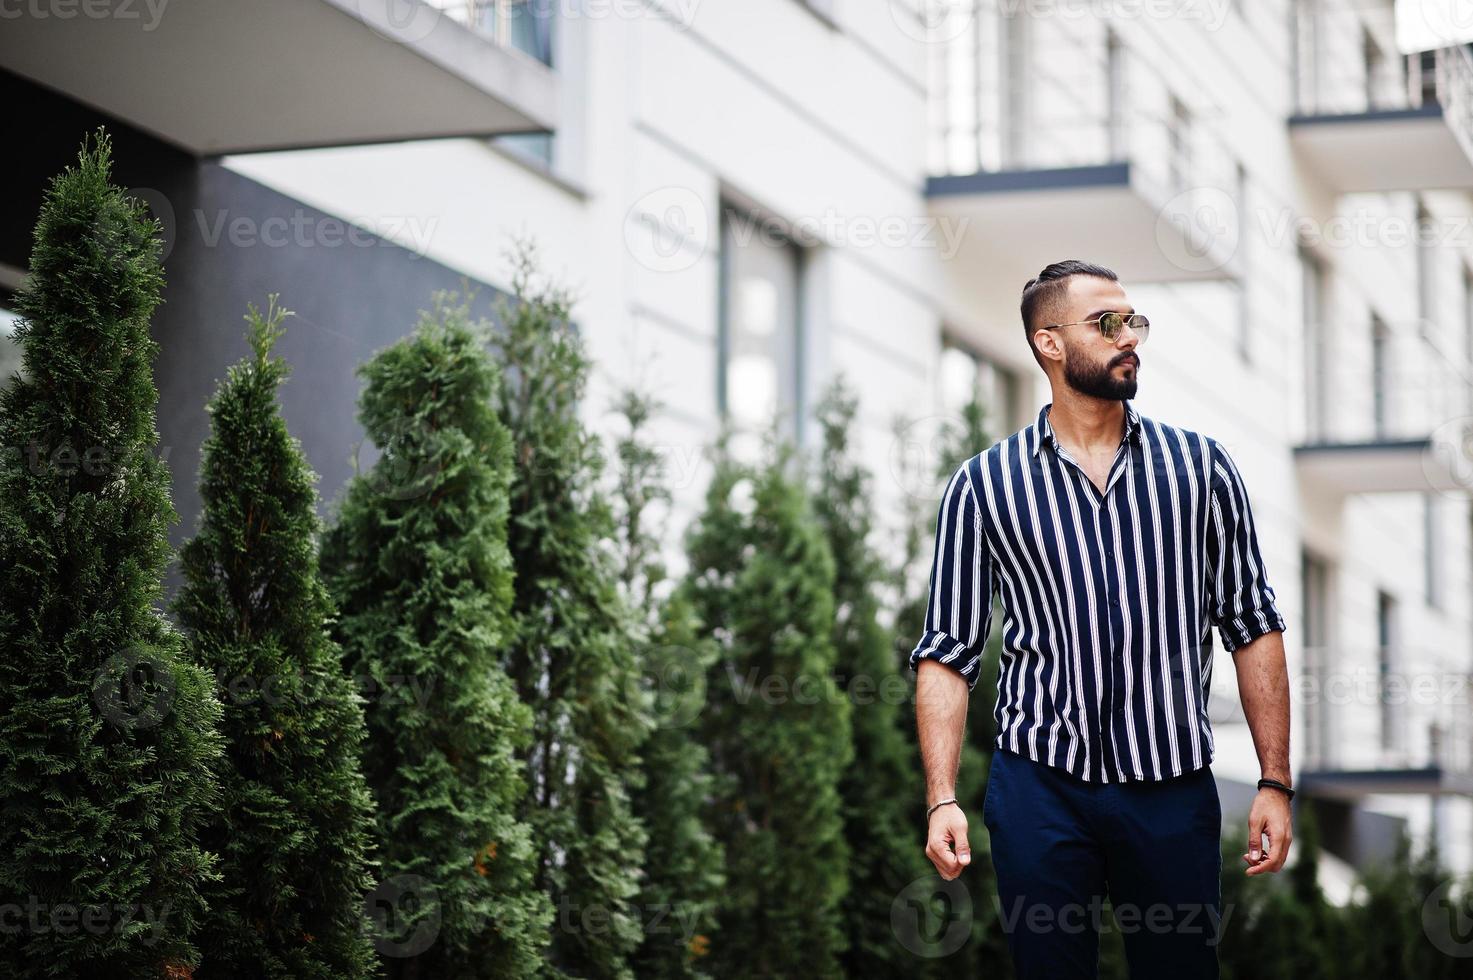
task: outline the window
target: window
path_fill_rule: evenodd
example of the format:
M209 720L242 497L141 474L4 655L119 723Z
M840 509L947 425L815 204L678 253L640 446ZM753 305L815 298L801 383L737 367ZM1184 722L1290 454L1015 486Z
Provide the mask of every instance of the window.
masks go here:
M1294 102L1298 113L1305 114L1315 112L1318 107L1318 35L1317 0L1295 0L1292 7L1291 22L1293 66Z
M1440 552L1438 544L1438 515L1436 494L1428 492L1423 494L1424 515L1424 569L1425 601L1430 608L1441 608L1441 591L1438 571Z
M1363 28L1362 45L1362 54L1366 107L1369 112L1385 107L1383 95L1384 88L1385 58L1380 46L1372 32Z
M1324 263L1308 249L1301 247L1299 251L1301 270L1301 297L1304 338L1304 356L1307 434L1311 442L1324 440L1328 434L1328 404L1327 349L1324 340L1327 299L1327 278Z
M943 338L940 372L942 408L949 415L959 415L974 397L984 407L984 422L991 437L998 438L1008 435L1020 427L1019 404L1020 381L1015 371L1003 366L972 350L948 333Z
M1028 148L1026 138L1029 126L1029 108L1028 101L1029 83L1027 12L1002 6L1000 10L999 57L1001 85L1001 165L1003 169L1016 169L1028 166Z
M804 405L801 321L801 250L770 222L764 222L727 205L721 214L717 401L719 411L740 433L764 430L776 414L780 416L780 430L802 445Z
M1393 673L1396 668L1397 622L1397 607L1395 598L1385 592L1377 592L1377 625L1379 698L1380 714L1380 742L1383 750L1397 750L1401 747L1399 701L1405 697L1398 683L1396 692L1392 693Z
M1186 105L1175 96L1170 96L1168 121L1169 167L1170 190L1175 193L1185 190L1189 185L1191 174L1191 121L1190 112Z
M1303 640L1307 671L1312 679L1311 691L1316 692L1316 696L1308 699L1306 721L1310 767L1331 768L1334 762L1334 748L1337 743L1333 729L1334 722L1326 691L1334 661L1329 648L1331 571L1328 561L1305 549L1301 555L1303 613L1302 618Z
M555 7L548 0L427 0L434 6L441 8L453 19L491 37L499 44L518 50L548 66L552 66L552 28Z
M1384 321L1374 312L1371 317L1371 370L1373 422L1375 436L1379 439L1386 437L1390 424L1389 393L1389 351L1390 343L1389 332Z
M1462 270L1462 292L1461 315L1463 320L1465 364L1473 364L1473 270L1465 265Z
M553 63L553 27L556 8L550 0L428 0L431 4L444 10L449 17L494 39L499 45L516 50L550 67ZM554 133L515 133L492 137L490 142L544 169L551 169L554 150Z
M1416 230L1415 255L1418 293L1417 297L1418 317L1424 324L1433 318L1433 300L1435 285L1433 264L1435 260L1434 247L1434 230L1431 214L1420 200L1416 210Z
M1110 161L1122 161L1127 158L1126 123L1125 52L1118 36L1112 29L1107 32L1106 51L1107 121L1107 139Z

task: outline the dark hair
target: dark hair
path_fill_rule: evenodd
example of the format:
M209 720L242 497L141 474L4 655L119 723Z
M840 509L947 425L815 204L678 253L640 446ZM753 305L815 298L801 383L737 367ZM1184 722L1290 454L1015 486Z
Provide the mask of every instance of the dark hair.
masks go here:
M1119 282L1116 272L1102 266L1075 259L1070 259L1050 264L1026 283L1022 291L1021 316L1028 344L1041 368L1044 363L1033 342L1033 334L1037 328L1034 322L1043 314L1050 317L1063 302L1067 294L1069 280L1075 275L1086 275Z

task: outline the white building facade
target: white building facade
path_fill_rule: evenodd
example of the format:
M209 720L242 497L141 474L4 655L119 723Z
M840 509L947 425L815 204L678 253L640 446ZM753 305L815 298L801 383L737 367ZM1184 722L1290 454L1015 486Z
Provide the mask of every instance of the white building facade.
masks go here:
M453 272L504 290L510 239L535 239L547 271L577 289L577 317L597 366L585 411L601 430L617 428L607 409L617 388L638 383L669 406L656 431L678 496L677 525L695 515L710 471L703 453L724 414L755 429L776 409L799 442L813 445L812 406L825 384L841 371L861 392L859 447L876 470L876 504L892 535L915 498L932 507L942 487L904 474L977 383L988 403L994 439L1027 424L1049 395L1017 319L1022 283L1051 261L1078 257L1114 268L1154 330L1142 352L1140 411L1223 441L1244 473L1282 612L1294 695L1293 772L1306 797L1324 800L1326 845L1352 865L1384 855L1401 820L1420 843L1435 836L1453 868L1473 869L1473 601L1473 525L1466 495L1473 350L1473 61L1458 43L1408 57L1396 51L1392 4L1324 0L1127 2L862 0L438 0L271 0L253 8L280 36L303 35L299 74L204 87L226 118L156 115L146 101L46 60L46 44L76 43L59 25L26 23L26 50L0 44L0 65L325 215L351 223ZM1230 825L1240 822L1259 769L1227 654L1213 670L1214 763ZM193 26L166 13L132 67L244 29L221 18ZM296 120L272 137L269 116ZM130 57L110 36L98 49Z

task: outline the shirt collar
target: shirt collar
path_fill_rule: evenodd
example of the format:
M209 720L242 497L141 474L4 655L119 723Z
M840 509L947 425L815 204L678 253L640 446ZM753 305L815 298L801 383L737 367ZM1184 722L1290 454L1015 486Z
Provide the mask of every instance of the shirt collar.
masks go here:
M1042 407L1030 435L1032 448L1031 454L1036 456L1044 443L1048 441L1057 451L1057 443L1048 417L1052 402ZM1131 400L1125 400L1125 430L1121 442L1128 441L1140 445L1141 427L1140 417Z

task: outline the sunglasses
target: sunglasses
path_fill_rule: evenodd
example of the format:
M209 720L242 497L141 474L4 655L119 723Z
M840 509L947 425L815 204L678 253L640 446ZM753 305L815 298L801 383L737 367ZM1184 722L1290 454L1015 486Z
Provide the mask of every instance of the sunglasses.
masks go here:
M1138 344L1146 341L1149 332L1150 324L1148 317L1137 313L1125 314L1114 312L1107 312L1096 318L1071 323L1047 325L1046 329L1050 329L1086 323L1095 323L1106 340L1115 341L1123 327L1129 326L1136 335Z

